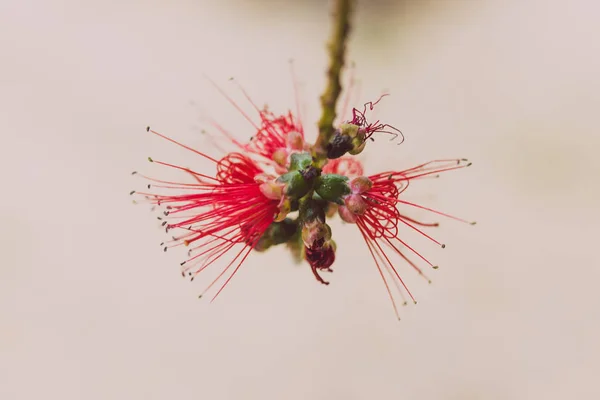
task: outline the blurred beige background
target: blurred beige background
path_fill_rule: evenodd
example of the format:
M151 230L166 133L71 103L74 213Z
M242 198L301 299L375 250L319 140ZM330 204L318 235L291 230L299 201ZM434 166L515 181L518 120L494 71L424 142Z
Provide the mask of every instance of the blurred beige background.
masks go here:
M434 285L422 284L403 263L398 262L420 304L400 309L404 320L397 323L368 251L352 227L333 226L340 249L330 288L317 284L307 268L293 267L281 250L252 257L213 305L195 298L205 284L181 280L178 267L184 252L163 253L158 245L165 235L146 207L132 206L128 191L144 184L128 175L133 169L158 174L145 160L148 155L190 166L197 158L145 133L146 124L193 145L202 146L200 109L245 136L251 134L243 120L201 77L206 72L238 99L242 98L226 79L234 75L256 100L280 111L294 106L287 59L295 58L308 128L316 120L325 64L323 44L329 30L327 2L257 1L0 1L0 98L2 195L0 201L0 399L437 399L600 399L600 319L598 237L600 195L597 150L600 145L597 114L600 107L598 2L533 0L361 2L349 56L356 61L364 102L386 89L393 94L380 105L378 116L403 130L408 140L399 148L382 141L369 146L364 157L368 171L405 167L437 157L469 157L474 167L411 187L409 198L479 222L475 228L446 220L435 234L449 246L443 251L409 232L409 241L442 266L432 274Z

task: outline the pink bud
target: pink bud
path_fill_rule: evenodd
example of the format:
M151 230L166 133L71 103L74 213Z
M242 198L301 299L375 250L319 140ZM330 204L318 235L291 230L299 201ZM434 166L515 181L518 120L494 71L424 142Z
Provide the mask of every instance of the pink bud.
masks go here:
M351 194L344 199L346 206L350 212L356 215L362 215L367 211L368 205L361 195L357 194Z
M348 223L355 223L357 218L348 208L344 206L341 206L338 208L338 212L342 220Z
M352 191L352 193L357 194L363 193L371 189L373 185L372 181L367 177L363 176L362 176L352 179L350 183L350 187Z

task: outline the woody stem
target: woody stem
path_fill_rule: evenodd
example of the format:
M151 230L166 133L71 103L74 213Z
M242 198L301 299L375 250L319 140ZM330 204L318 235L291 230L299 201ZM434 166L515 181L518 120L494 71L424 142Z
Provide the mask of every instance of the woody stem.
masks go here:
M330 40L328 44L329 60L329 65L327 73L327 84L321 98L322 113L318 123L319 135L312 149L313 165L320 168L327 162L326 147L330 140L334 132L334 128L333 123L336 116L336 105L342 89L340 80L340 76L344 65L345 59L346 42L350 31L350 20L353 9L353 0L335 0L334 11L333 16L334 20L334 24Z

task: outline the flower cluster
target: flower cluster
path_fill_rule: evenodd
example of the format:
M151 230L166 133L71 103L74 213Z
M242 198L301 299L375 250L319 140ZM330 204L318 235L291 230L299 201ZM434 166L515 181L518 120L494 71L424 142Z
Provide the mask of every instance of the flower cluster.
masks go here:
M166 162L148 159L155 164L181 172L189 180L179 182L160 180L136 173L151 182L144 191L132 191L151 204L161 207L163 227L173 235L169 241L163 243L164 249L183 246L188 247L188 258L181 263L183 275L193 278L216 263L222 268L203 294L218 282L222 282L212 299L217 297L253 251L260 252L284 243L295 257L306 261L318 282L328 285L321 273L333 271L337 248L328 220L338 215L347 224L354 225L363 238L377 270L382 279L397 316L398 311L391 283L415 301L393 261L394 256L400 259L425 278L421 265L437 268L432 262L409 244L406 238L411 232L421 235L441 247L446 246L424 231L439 224L419 221L400 211L400 207L421 209L437 215L465 221L433 209L405 200L403 194L413 181L471 165L464 159L434 160L408 169L387 171L365 176L363 165L354 157L365 149L367 140L379 133L404 138L400 131L390 125L367 120L367 114L381 99L365 104L362 110L353 108L351 118L338 125L326 148L328 163L315 163L301 123L291 111L281 115L254 106L260 122L252 124L252 139L247 142L239 142L235 136L216 123L217 128L236 150L216 158L148 128L150 132L190 151L214 164L214 173L207 174Z

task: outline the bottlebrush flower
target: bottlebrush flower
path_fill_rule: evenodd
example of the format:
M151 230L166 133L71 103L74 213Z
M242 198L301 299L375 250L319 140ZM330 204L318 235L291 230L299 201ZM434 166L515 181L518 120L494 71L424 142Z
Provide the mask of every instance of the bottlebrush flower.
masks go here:
M137 174L153 182L147 187L158 192L136 192L153 205L164 207L164 215L160 217L167 232L175 233L172 239L162 244L165 249L185 246L189 248L187 260L181 263L183 275L193 278L206 269L224 261L222 269L200 296L219 282L223 282L212 299L216 298L230 281L253 250L261 252L284 243L295 259L306 260L317 282L328 285L320 273L332 272L337 247L327 220L337 213L343 221L357 226L381 276L397 317L398 309L390 284L394 284L404 300L403 291L415 301L391 259L398 256L421 275L426 276L417 261L423 262L431 268L438 268L407 242L406 234L411 231L423 236L443 248L443 244L424 232L425 228L439 225L419 221L398 210L399 206L416 208L465 222L458 218L405 200L402 195L412 181L471 165L464 160L436 160L401 171L391 171L365 176L362 164L353 156L363 151L367 140L377 133L391 134L393 139L403 133L380 121L368 122L364 114L382 99L364 104L363 111L352 109L352 119L338 126L327 148L327 160L316 160L313 150L306 142L302 125L291 112L279 115L270 112L266 107L259 109L244 92L258 114L260 122L255 124L228 96L221 93L252 123L253 133L250 142L242 143L217 123L212 123L237 149L217 159L154 131L149 131L214 163L215 174L206 174L165 162L149 159L154 163L183 173L191 180L187 182L164 181Z
M448 171L467 167L472 164L463 159L454 159L450 160L434 160L403 171L389 171L373 175L354 178L347 185L349 193L343 196L344 205L339 207L339 216L346 222L357 226L372 256L379 273L382 278L396 314L399 318L397 306L385 273L405 290L411 299L416 302L391 260L389 255L396 254L421 275L429 280L418 265L406 254L411 254L437 270L437 266L432 263L418 251L409 245L400 231L400 227L404 226L428 239L444 249L445 245L424 232L421 228L438 226L438 223L426 223L411 218L398 210L398 205L403 205L424 210L463 222L469 222L464 220L418 204L402 199L401 195L408 188L411 181ZM401 289L400 294L404 298Z
M231 153L218 160L149 129L149 131L191 151L215 163L217 171L214 177L186 168L160 161L148 159L156 164L182 171L193 179L193 183L176 182L160 180L141 175L155 184L148 184L148 189L154 189L183 192L178 194L164 193L136 192L152 204L165 207L163 224L168 232L178 232L169 242L163 243L165 252L168 248L184 246L189 247L188 259L181 263L183 269L182 274L194 277L229 253L233 255L227 265L205 291L209 289L227 273L231 272L213 298L214 300L237 272L252 250L264 250L274 244L283 243L296 232L297 226L290 220L284 219L289 209L284 206L286 185L277 182L275 177L269 175L253 160L244 154Z
M268 110L267 105L260 109L243 88L239 87L243 94L257 113L260 121L258 124L229 96L218 86L211 81L213 85L225 98L252 126L255 132L248 143L243 143L236 139L232 134L219 124L212 120L213 125L241 151L246 154L258 156L268 163L274 163L280 172L289 164L291 155L300 151L308 150L309 146L305 141L304 130L301 122L291 111L278 115Z

